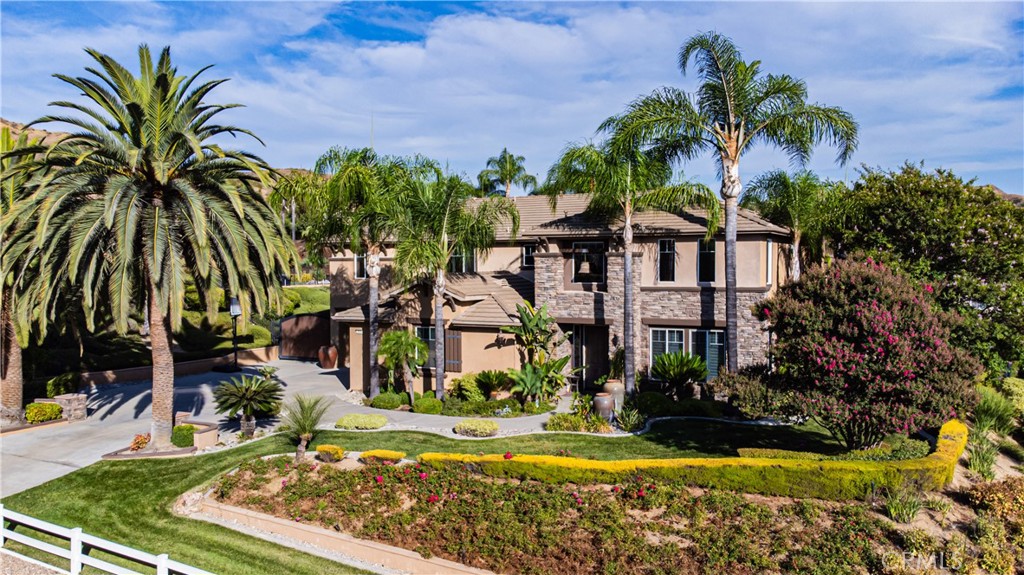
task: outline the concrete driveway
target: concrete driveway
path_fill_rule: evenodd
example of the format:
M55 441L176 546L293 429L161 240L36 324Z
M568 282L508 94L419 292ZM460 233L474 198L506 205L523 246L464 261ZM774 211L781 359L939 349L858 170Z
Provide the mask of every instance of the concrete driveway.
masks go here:
M88 420L71 424L51 426L0 436L0 498L41 484L98 461L102 455L127 447L134 435L149 432L151 413L151 387L149 381L135 383L104 386L89 391ZM339 416L343 411L340 398L347 393L347 370L322 370L313 363L282 360L271 363L280 368L279 375L285 384L286 398L299 394L322 395L336 398L330 414ZM222 432L237 432L237 423L228 421L215 413L211 390L219 383L229 379L235 374L209 373L177 378L175 386L175 411L189 411L196 419L213 422L220 421ZM248 368L245 373L255 373L254 369Z

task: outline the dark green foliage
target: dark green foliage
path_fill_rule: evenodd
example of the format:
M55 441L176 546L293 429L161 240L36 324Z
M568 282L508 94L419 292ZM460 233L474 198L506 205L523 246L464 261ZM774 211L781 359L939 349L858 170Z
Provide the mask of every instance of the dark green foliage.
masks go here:
M487 398L480 388L477 382L477 374L466 374L464 376L454 379L451 386L448 391L449 397L455 398L467 401L485 401Z
M677 399L689 399L693 397L693 383L702 382L706 379L708 372L704 361L698 356L682 352L660 354L651 369L651 373L653 377L666 383L674 392Z
M771 385L770 375L766 364L747 365L736 372L722 372L708 385L714 396L726 395L730 405L739 410L744 417L751 419L773 418L783 420L799 415L801 411L792 393L780 389L776 386Z
M976 428L982 430L991 430L1002 436L1009 436L1016 427L1016 418L1017 410L1012 402L995 389L985 386L978 386L980 400L974 410L974 423Z
M171 443L175 446L181 448L192 447L194 444L194 434L197 426L185 424L187 425L178 425L173 428L171 438Z
M233 417L240 413L246 416L254 416L259 413L275 412L280 408L280 404L284 391L283 386L275 380L243 375L218 385L214 390L214 399L217 405L217 413Z
M393 410L404 404L408 405L408 398L402 394L386 391L375 396L369 405L375 408L389 410Z
M476 382L478 387L483 394L488 397L493 392L507 390L511 385L506 372L498 370L486 370L476 374Z
M30 403L25 408L25 415L26 421L30 424L40 423L60 419L62 416L62 407L56 403Z
M864 262L848 260L809 270L798 282L782 286L771 298L758 305L757 316L768 323L777 337L773 350L777 371L771 384L791 393L805 415L815 418L853 450L872 445L890 433L911 433L923 428L940 426L947 419L965 415L977 400L972 381L981 369L976 360L953 342L950 328L958 323L954 317L934 310L928 286L919 286L898 273L870 259Z
M416 413L433 414L441 414L443 407L442 401L432 397L421 397L412 405L412 411Z
M50 379L46 383L46 397L51 398L65 394L73 393L77 392L80 384L80 374L77 372L67 372L63 374Z
M637 397L637 408L640 413L647 417L693 416L700 417L723 417L723 404L719 402L690 399L675 401L660 392L642 392Z
M955 331L958 341L984 362L992 375L1002 375L1008 361L1019 362L1024 358L1024 265L1024 206L1015 206L991 188L964 181L947 170L926 171L908 163L896 171L865 169L848 198L852 211L849 219L832 231L841 252L852 253L861 252L907 273L917 281L932 286L937 301L944 309L960 313L966 321Z

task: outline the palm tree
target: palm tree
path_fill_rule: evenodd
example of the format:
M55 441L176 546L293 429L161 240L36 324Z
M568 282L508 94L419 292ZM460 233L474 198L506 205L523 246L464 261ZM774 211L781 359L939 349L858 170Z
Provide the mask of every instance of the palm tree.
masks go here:
M398 369L401 371L406 391L409 395L411 405L415 403L414 390L414 372L426 363L429 351L425 343L410 332L404 329L398 329L386 333L382 338L379 353L385 357L384 362L387 369L392 373Z
M297 238L297 229L296 214L297 204L305 200L305 193L308 188L303 181L311 177L309 173L297 172L285 178L281 178L268 196L268 200L271 206L282 214L282 224L284 226L285 212L290 210L290 223L291 239L294 243Z
M538 186L536 177L528 173L525 168L525 157L512 154L504 147L502 152L497 156L488 159L485 169L478 174L479 188L487 193L499 193L504 188L503 194L506 198L510 195L511 187L514 183L528 192Z
M28 187L33 175L32 171L24 169L32 159L31 154L41 151L38 141L29 141L24 132L15 140L7 126L0 130L0 171L2 178L0 185L0 283L0 420L8 424L22 421L23 386L22 349L17 323L15 311L17 292L23 291L23 280L30 280L18 270L26 260L25 240L31 225L11 216L16 204L28 196ZM16 240L16 234L20 229L21 242Z
M678 211L688 205L697 206L707 211L708 236L713 235L718 227L719 202L708 188L700 184L685 182L670 185L672 171L668 163L651 154L637 149L614 148L587 143L570 145L550 171L547 184L552 211L556 209L560 192L589 193L587 212L594 216L610 220L621 220L624 249L624 310L623 338L625 353L625 385L627 394L635 391L635 374L633 256L633 218L635 214L649 210Z
M330 400L324 396L314 397L299 395L293 398L292 402L285 407L281 425L287 436L293 441L297 442L297 449L294 461L297 464L302 462L308 445L316 436L320 432L319 427L330 406Z
M380 392L378 363L379 327L378 313L380 280L382 268L380 261L386 250L386 243L392 241L403 212L403 202L415 174L436 169L433 163L418 157L410 159L377 155L372 148L354 149L332 148L318 159L314 171L318 177L307 193L311 221L307 236L312 248L319 249L326 247L336 250L347 245L355 252L364 251L366 259L366 273L368 281L368 325L370 397L375 397Z
M246 437L252 437L255 431L256 415L260 413L275 412L282 398L284 390L282 384L271 377L243 375L239 378L233 378L229 381L218 385L215 389L213 395L217 407L216 414L227 414L229 418L241 413L240 424L241 432Z
M842 164L850 159L857 145L857 125L850 114L839 108L807 103L807 90L804 81L785 75L760 74L760 61L746 62L731 40L715 32L708 32L690 38L679 50L678 64L684 76L691 60L695 60L702 85L692 94L670 87L662 87L651 94L633 101L622 115L610 118L602 124L601 130L609 132L614 146L628 148L645 144L674 159L685 161L710 152L717 158L722 179L720 193L725 204L727 361L730 372L738 369L737 338L736 266L737 203L742 187L739 168L741 156L755 145L764 144L781 148L795 161L805 163L816 145L823 142L839 147L837 160Z
M775 170L755 178L741 196L739 206L755 210L774 223L789 227L792 231L790 270L791 281L799 281L801 270L801 240L807 240L808 247L816 253L820 250L825 225L831 216L831 191L836 187L821 180L813 172L802 170L791 176L783 170Z
M67 122L80 130L57 141L40 161L51 171L29 203L29 209L39 222L35 229L44 279L66 266L72 282L82 284L85 310L94 317L99 303L105 304L119 333L126 333L132 311L143 306L148 312L153 371L152 396L152 434L154 449L168 448L173 421L174 373L171 333L180 329L186 281L193 281L203 301L221 286L240 302L244 314L280 306L279 276L294 264L294 248L257 186L270 184L270 169L260 158L245 152L224 149L209 140L221 134L254 134L244 129L210 123L219 113L236 105L212 105L203 101L225 79L194 85L202 70L189 77L179 76L166 47L154 66L148 46L139 47L140 74L136 76L113 59L92 49L86 51L101 67L87 70L97 78L56 76L85 94L91 106L55 101L52 105L82 112L91 119L50 115L34 122Z
M420 176L412 182L397 237L401 239L396 246L395 267L399 281L425 280L432 284L434 299L435 343L435 394L438 399L444 398L444 328L443 307L447 276L447 265L454 253L486 255L495 243L498 226L511 224L512 238L518 233L519 215L514 203L506 197L492 197L474 199L474 188L458 175L445 175L435 179Z

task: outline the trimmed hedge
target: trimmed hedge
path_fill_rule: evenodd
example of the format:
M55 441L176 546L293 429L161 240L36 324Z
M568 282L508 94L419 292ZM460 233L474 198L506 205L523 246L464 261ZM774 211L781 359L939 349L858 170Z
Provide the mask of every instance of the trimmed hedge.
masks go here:
M640 475L698 486L777 496L808 497L835 500L861 499L874 489L897 487L910 482L923 491L937 490L951 482L956 464L966 445L968 430L960 421L952 420L943 425L935 452L923 458L900 461L813 461L797 459L731 458L643 459L636 460L600 461L566 457L517 455L507 460L504 455L477 455L441 453L424 453L419 456L420 463L437 468L448 466L464 467L489 476L536 480L554 483L617 483Z
M338 419L335 425L336 428L349 430L353 429L358 430L373 430L381 428L386 425L388 421L386 416L375 414L347 414Z
M776 459L790 459L828 461L894 461L915 459L924 457L930 453L930 446L928 442L903 436L891 436L882 442L879 446L862 450L855 450L837 455L827 455L810 452L805 452L766 448L740 448L736 450L741 457Z
M461 421L456 424L453 431L457 434L472 437L491 437L497 435L499 428L497 422L490 420L475 420L471 419Z
M197 427L189 424L173 426L171 438L171 443L175 446L181 448L194 447L194 434Z
M359 459L365 463L371 463L388 461L393 462L398 462L405 458L406 453L392 450L377 449L362 452Z
M316 451L322 461L327 462L334 462L342 460L345 454L345 450L340 446L328 444L325 444L317 446Z
M443 407L443 402L433 397L423 397L416 400L412 407L412 411L415 413L432 414L441 414Z
M26 406L25 411L26 421L30 424L40 423L54 420L61 419L63 415L63 409L58 403L31 403Z
M372 399L370 406L376 408L381 409L392 410L396 409L402 405L402 398L399 394L392 392L382 392Z

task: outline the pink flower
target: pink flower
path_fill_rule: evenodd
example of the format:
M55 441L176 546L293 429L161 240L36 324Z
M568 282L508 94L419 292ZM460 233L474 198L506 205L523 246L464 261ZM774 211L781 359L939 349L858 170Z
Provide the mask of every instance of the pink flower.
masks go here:
M514 457L512 453L509 451L508 451L503 455L504 459L509 460L513 458Z
M405 468L404 471L405 474L407 474L411 473L411 470L409 468Z
M771 313L769 308L765 308L763 309L763 313L766 317L770 317Z
M927 293L933 293L933 287L929 284L925 284L924 289Z
M449 495L449 499L451 500L455 500L457 497L458 496L454 493L450 493Z
M433 494L429 495L427 499L428 503L435 503L439 501L439 497L436 495Z
M375 481L378 484L382 484L384 481L384 477L379 475L374 477Z
M419 472L419 477L422 481L423 480L427 479L428 475L426 474L428 473L422 472L420 474Z

